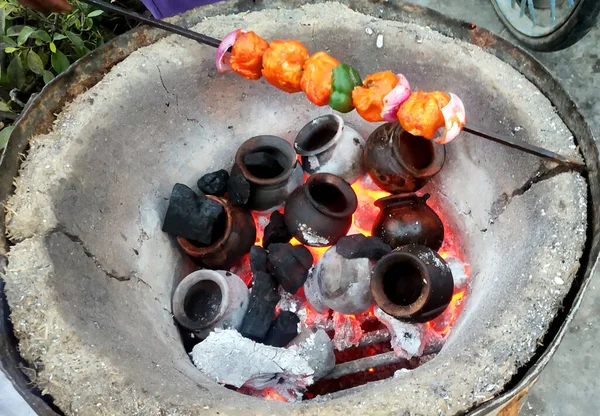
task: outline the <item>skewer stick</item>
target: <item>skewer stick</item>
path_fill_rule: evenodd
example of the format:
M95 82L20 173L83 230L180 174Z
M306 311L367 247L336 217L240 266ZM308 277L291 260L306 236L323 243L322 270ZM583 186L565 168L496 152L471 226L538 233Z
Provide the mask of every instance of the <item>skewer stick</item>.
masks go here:
M578 170L587 170L587 168L584 164L573 159L520 140L486 132L480 128L470 124L463 127L464 131L497 143L531 154L547 159L551 160L557 163L565 165Z

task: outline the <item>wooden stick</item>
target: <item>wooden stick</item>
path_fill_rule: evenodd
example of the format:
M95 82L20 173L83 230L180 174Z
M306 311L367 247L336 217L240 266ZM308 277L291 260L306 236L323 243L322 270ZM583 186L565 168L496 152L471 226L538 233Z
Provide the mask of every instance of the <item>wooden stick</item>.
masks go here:
M496 134L487 133L480 128L470 124L463 128L464 131L497 143L531 154L565 165L577 170L587 170L587 167L582 163L571 158L517 139L507 137Z

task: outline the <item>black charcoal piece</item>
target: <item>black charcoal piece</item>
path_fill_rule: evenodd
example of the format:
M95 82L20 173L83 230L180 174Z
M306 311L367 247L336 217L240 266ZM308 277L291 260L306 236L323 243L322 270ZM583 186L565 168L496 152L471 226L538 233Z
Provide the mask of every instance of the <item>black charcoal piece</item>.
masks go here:
M227 185L229 178L229 174L226 170L222 169L217 171L203 175L198 181L197 184L198 188L204 193L210 195L218 196L222 196L226 193L227 189Z
M302 245L294 246L288 243L274 243L269 246L268 265L269 272L277 279L285 291L294 294L303 286L307 278L309 269L313 266L313 259L312 255L308 249Z
M255 245L251 247L249 255L251 271L252 271L253 275L259 272L267 272L267 257L268 253L264 248Z
M378 260L385 255L391 252L392 248L378 237L367 237L361 234L352 235L343 237L336 242L336 252L347 259L366 258Z
M273 178L280 175L284 170L280 163L275 156L269 153L260 151L249 153L244 156L244 164L250 173L255 176L261 178Z
M267 333L272 322L275 313L275 309L281 297L277 291L278 283L269 273L259 272L253 275L253 282L247 311L239 331L244 336L256 341L262 341Z
M267 225L264 230L263 241L263 247L267 248L273 243L286 243L291 240L291 236L284 222L284 216L278 211L274 211L270 217L270 221Z
M220 204L207 198L203 195L198 195L191 189L185 185L179 183L174 185L165 217L162 230L169 234L185 238L191 240L200 245L210 245L212 242L214 229L225 214L224 207Z
M244 205L248 202L250 195L250 184L245 178L242 173L235 173L230 176L227 185L228 198L234 206Z
M272 323L264 339L263 344L278 347L283 347L289 344L298 334L298 325L300 320L296 314L288 311L282 311Z

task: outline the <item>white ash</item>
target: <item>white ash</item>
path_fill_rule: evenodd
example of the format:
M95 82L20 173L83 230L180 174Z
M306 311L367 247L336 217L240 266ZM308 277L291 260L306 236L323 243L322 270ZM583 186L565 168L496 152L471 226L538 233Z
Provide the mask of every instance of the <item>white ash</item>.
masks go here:
M452 256L445 259L446 262L451 271L453 279L455 289L462 290L465 288L468 282L468 276L465 271L465 266L462 261L455 257Z
M407 359L420 356L424 353L425 343L426 324L412 324L401 321L386 313L378 307L374 307L374 315L388 328L391 336L391 343L392 347L398 356Z
M307 328L296 337L289 349L297 351L302 357L306 359L310 366L314 369L313 379L315 382L331 372L335 366L335 356L332 341L324 330L320 329L315 332Z
M418 256L421 260L427 264L432 265L438 268L443 269L448 267L436 253L432 251L428 250L426 251L419 252Z
M377 48L382 48L383 46L383 36L382 34L378 34L376 41L376 44Z
M342 351L358 344L364 333L358 320L351 316L345 315L335 311L333 312L334 334L333 344L338 351Z
M308 245L330 245L329 240L315 233L312 228L307 225L303 223L299 225L299 230L302 234L303 238Z

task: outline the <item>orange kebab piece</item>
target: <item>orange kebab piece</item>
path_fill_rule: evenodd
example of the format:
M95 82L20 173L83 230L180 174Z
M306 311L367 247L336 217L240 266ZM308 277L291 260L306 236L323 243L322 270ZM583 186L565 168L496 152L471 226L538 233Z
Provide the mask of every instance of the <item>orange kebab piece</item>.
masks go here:
M234 72L249 80L257 80L261 78L262 74L262 68L263 54L269 47L268 42L251 31L241 34L236 40L232 48L229 63Z
M341 63L334 58L321 51L314 54L304 63L304 72L301 79L301 87L309 100L314 104L318 106L323 106L328 104L332 91L332 70Z
M371 122L376 122L385 121L382 117L382 112L384 105L384 99L394 88L399 82L398 77L393 72L389 71L380 72L368 75L364 81L362 86L356 87L352 92L352 100L355 107L360 116L364 119Z
M438 129L445 126L445 119L441 109L450 102L450 97L446 94L440 91L430 92L417 91L412 93L408 99L400 105L397 113L397 117L403 129L415 136L421 136L427 139L432 139L435 135Z
M270 43L269 47L264 53L262 61L263 68L262 73L266 80L273 85L278 88L289 93L299 92L302 90L300 84L303 73L304 64L309 58L309 54L306 48L299 41L293 40L275 40Z

